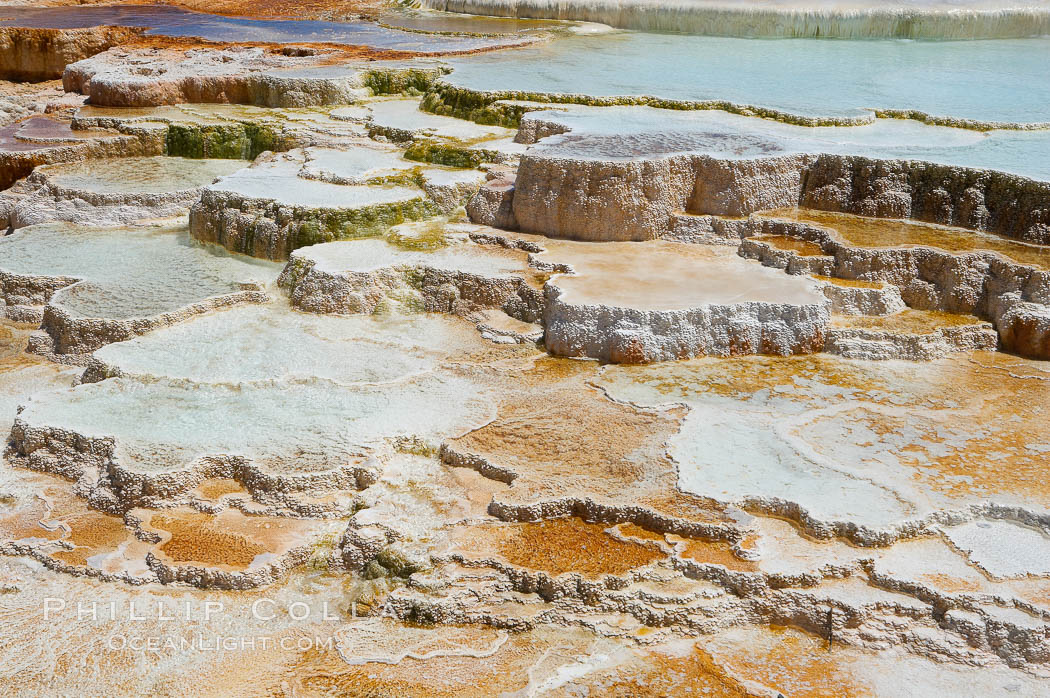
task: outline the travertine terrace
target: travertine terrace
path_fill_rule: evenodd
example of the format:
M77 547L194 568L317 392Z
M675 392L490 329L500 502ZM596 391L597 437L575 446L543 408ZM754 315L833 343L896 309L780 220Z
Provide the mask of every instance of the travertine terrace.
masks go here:
M6 434L0 478L0 695L355 696L1050 696L1050 77L1047 3L785 3L638 1L426 0L427 9L378 2L130 5L52 1L0 7L0 431Z

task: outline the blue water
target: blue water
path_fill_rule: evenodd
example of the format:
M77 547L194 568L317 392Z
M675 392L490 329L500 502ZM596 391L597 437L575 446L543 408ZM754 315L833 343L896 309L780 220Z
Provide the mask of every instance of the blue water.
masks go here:
M987 120L1033 122L1050 120L1050 39L991 40L962 42L893 40L747 39L627 32L560 38L553 42L501 53L451 59L456 72L448 79L457 84L485 90L514 89L596 95L645 95L692 100L721 99L779 109L806 115L844 115L866 108L909 108L940 115Z
M796 153L831 153L893 159L910 159L971 167L994 169L1042 180L1050 180L1050 130L1023 131L1001 130L986 132L926 125L912 120L878 120L875 124L851 127L805 127L715 111L688 111L658 110L647 107L596 107L542 113L540 119L562 123L570 132L548 137L532 148L532 153L584 159L621 159L681 153L702 153L727 158L754 158Z
M457 51L489 47L506 43L506 39L490 37L449 36L409 32L385 28L369 22L340 22L297 20L267 20L216 16L162 5L130 6L110 6L39 8L0 7L0 26L66 29L105 25L148 27L147 34L177 37L192 37L221 42L253 42L290 43L323 42L351 45L366 45L383 49L415 51Z

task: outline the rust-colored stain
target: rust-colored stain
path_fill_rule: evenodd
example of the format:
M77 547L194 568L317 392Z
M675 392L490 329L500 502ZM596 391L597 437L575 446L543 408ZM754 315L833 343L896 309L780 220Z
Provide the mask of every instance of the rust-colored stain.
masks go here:
M606 524L589 523L577 518L572 517L535 522L500 524L487 524L467 527L458 533L459 547L471 558L499 558L512 565L545 572L553 576L574 572L593 578L605 574L619 575L666 557L654 546L617 539L608 532Z
M87 566L89 557L116 550L118 546L134 536L125 526L121 518L96 511L86 509L80 513L64 517L62 521L70 527L70 533L65 540L74 546L73 550L53 552L51 556L72 565Z
M721 565L730 570L739 571L758 571L758 565L754 562L740 558L733 552L730 544L722 541L710 541L699 539L691 539L669 534L668 541L675 544L679 556L699 563Z
M680 654L657 650L641 654L637 660L611 669L600 670L573 681L547 695L560 696L598 695L622 698L654 698L658 696L716 696L720 698L757 698L761 694L750 691L740 680L730 675L703 649L695 645L691 650Z
M851 660L834 651L827 651L825 641L793 629L773 625L763 631L767 636L756 642L730 650L711 650L714 661L730 675L772 689L792 698L860 698L875 694L853 676L849 666Z
M175 563L193 562L247 568L258 555L268 551L266 547L241 532L226 530L216 524L214 517L202 513L186 512L176 516L164 513L155 514L150 521L150 526L170 533L172 537L159 547Z
M598 390L577 380L565 382L551 388L537 387L519 394L502 406L496 420L449 443L455 452L480 456L493 465L516 473L510 490L497 496L502 501L529 502L557 497L590 498L616 506L645 506L661 512L700 521L724 521L724 513L705 502L677 491L675 466L666 456L664 444L678 429L685 409L649 410L611 401Z
M822 256L824 253L821 247L816 243L785 235L771 235L762 234L753 236L753 240L766 243L777 249L794 252L801 256Z
M857 247L876 248L925 246L959 254L975 252L995 252L1014 261L1050 270L1050 247L1021 242L982 232L910 220L886 219L808 209L791 208L764 212L764 216L783 218L831 229L844 241Z
M203 481L196 489L196 493L204 499L215 501L228 494L245 493L248 491L235 480L227 478L211 478Z
M833 326L869 329L904 334L930 334L942 328L981 324L981 320L975 316L937 311L908 309L886 316L866 316L860 315L838 316L833 319Z
M867 288L876 289L883 288L886 284L880 281L870 281L854 279L846 279L813 274L813 278L817 280L848 288Z

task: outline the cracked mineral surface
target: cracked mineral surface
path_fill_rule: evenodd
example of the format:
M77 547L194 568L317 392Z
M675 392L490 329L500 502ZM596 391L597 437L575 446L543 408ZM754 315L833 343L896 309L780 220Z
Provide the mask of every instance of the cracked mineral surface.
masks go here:
M786 696L1050 696L1050 94L1047 2L806 2L424 0L422 8L382 0L130 3L3 0L0 9L0 463L0 694L7 696Z

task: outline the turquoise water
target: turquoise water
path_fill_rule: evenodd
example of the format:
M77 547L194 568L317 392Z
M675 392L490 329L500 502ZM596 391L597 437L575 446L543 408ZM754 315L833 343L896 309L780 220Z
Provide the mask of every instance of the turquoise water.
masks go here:
M913 120L881 119L870 125L846 127L807 127L716 111L678 111L639 107L579 107L563 112L553 110L524 116L562 124L570 132L544 138L530 152L582 159L625 159L685 153L699 153L728 158L754 158L796 153L830 153L894 159L922 160L962 166L995 169L1043 180L1050 180L1050 130L1021 131L1001 130L986 132L927 125Z
M482 90L521 90L595 95L646 95L689 100L722 99L809 115L844 115L866 108L918 109L932 114L984 120L1032 122L1050 120L1050 38L963 42L888 40L849 41L800 39L766 40L618 32L602 35L563 37L553 42L505 52L450 59L455 71L448 79L454 83Z

